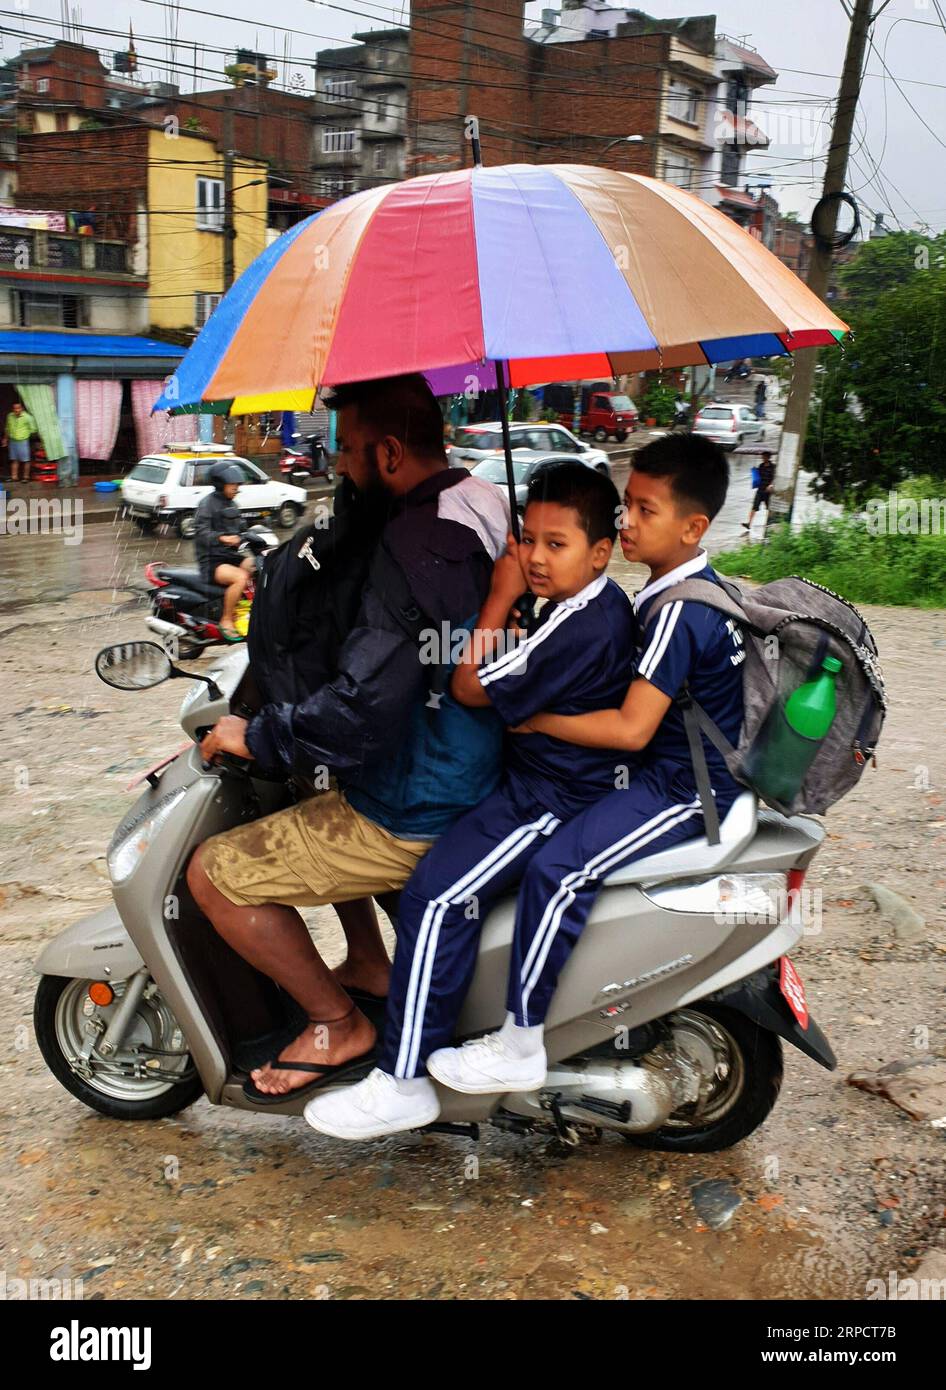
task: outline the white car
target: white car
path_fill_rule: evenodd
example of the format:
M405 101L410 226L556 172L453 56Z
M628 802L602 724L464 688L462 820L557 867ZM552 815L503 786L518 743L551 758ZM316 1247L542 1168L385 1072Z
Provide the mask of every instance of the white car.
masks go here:
M226 446L171 446L167 452L148 455L142 458L122 481L121 492L124 513L143 531L149 531L159 524L171 524L182 539L190 539L194 536L195 514L198 503L213 490L206 477L210 468L221 462L237 466L247 479L236 495L236 503L249 522L272 518L279 527L292 528L303 514L307 498L304 488L273 480L258 466L233 454Z
M765 436L766 422L756 418L754 411L745 405L714 401L699 410L693 425L693 433L706 437L728 451L732 451L748 439L761 440Z
M509 424L512 451L527 450L535 454L566 454L577 456L580 461L610 477L610 462L607 452L584 443L563 426L544 422ZM472 467L485 460L504 455L501 422L491 422L458 428L450 452L450 466Z
M529 484L541 469L561 463L582 463L586 461L573 454L551 454L530 450L517 450L513 457L513 469L517 509L521 516L527 500ZM490 456L471 466L473 476L494 484L508 497L508 483L504 456Z

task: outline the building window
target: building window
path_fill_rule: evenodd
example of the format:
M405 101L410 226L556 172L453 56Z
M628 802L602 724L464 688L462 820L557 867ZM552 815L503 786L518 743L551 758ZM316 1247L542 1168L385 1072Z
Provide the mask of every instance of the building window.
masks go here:
M126 247L122 243L95 242L94 250L95 270L119 272L126 272Z
M379 122L385 122L388 117L388 112L387 101L379 100L376 105L376 117Z
M694 165L691 161L680 155L665 157L663 179L667 182L684 189L692 189L694 180Z
M741 161L741 151L736 147L727 146L723 148L721 164L721 182L725 185L731 187L738 187L740 181Z
M76 296L68 295L44 294L29 291L17 293L18 322L21 327L34 328L52 327L75 328L87 326L87 310L85 301Z
M667 98L667 114L672 118L694 124L698 122L700 91L676 80L670 80Z
M373 167L375 172L384 172L387 168L387 151L386 146L382 144L375 145L374 154Z
M81 269L81 247L78 239L47 236L47 254L46 263L50 268L61 269Z
M195 306L194 315L195 327L200 329L205 325L223 297L221 293L197 292L195 296Z
M326 127L322 132L322 152L326 154L331 153L343 153L354 152L356 130L337 127Z
M323 177L318 182L318 193L323 196L342 196L353 190L354 185L352 179Z
M322 94L325 101L330 102L340 102L352 99L355 94L355 79L348 77L331 77L325 79L322 89Z
M38 78L36 84L36 89L38 93L47 93L49 90L49 78Z
M222 179L198 177L196 181L196 225L198 229L209 230L224 230L224 185Z

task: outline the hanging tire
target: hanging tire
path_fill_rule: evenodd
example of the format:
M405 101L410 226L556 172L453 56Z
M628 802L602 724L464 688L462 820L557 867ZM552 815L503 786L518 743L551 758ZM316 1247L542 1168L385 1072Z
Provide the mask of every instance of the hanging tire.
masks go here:
M140 1120L164 1118L190 1106L203 1092L203 1085L187 1052L181 1029L158 992L140 1002L123 1047L129 1043L181 1054L173 1058L155 1057L162 1070L176 1071L180 1080L167 1080L161 1077L121 1075L97 1062L81 1075L73 1061L86 1037L85 1026L94 1013L107 1019L108 1010L92 1004L87 992L92 981L54 976L41 977L34 1003L34 1028L37 1042L46 1064L63 1087L90 1108L108 1117L125 1120ZM119 998L123 982L116 982L114 987Z
M777 1100L783 1077L782 1047L779 1038L737 1012L713 1003L700 1003L671 1015L667 1021L674 1033L677 1046L698 1055L705 1069L703 1054L728 1058L729 1072L717 1079L715 1092L706 1099L698 1115L692 1106L681 1107L662 1128L646 1133L624 1136L629 1143L642 1148L672 1152L705 1153L727 1149L739 1143L764 1122Z
M195 513L186 513L180 513L176 520L175 527L178 537L183 540L190 540L194 539L196 531L196 522Z

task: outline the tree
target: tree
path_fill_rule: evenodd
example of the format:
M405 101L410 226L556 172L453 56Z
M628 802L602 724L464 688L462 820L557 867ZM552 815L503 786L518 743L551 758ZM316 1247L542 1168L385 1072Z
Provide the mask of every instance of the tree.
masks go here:
M834 349L822 353L803 464L818 475L817 491L835 500L861 501L869 494L892 487L909 476L924 474L946 480L946 268L937 237L929 269L906 270L902 245L889 255L879 251L863 263L857 290L861 298L851 319L853 335L842 356ZM929 239L908 238L915 245Z
M839 269L838 278L845 299L839 306L842 318L856 318L862 313L875 307L889 291L909 283L919 271L942 269L946 264L946 232L935 239L910 232L898 232L862 243L852 260Z

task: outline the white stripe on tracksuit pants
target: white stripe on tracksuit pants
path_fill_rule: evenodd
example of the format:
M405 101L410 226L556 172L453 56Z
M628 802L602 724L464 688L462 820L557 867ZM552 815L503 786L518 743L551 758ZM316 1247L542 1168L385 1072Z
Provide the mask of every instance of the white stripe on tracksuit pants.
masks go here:
M564 824L535 802L504 787L454 825L420 863L401 896L387 1019L378 1067L400 1078L422 1074L429 1053L453 1042L457 1020L475 968L479 933L492 904L521 880L508 982L507 1006L521 1025L543 1022L562 969L592 909L602 879L614 868L699 833L701 818L698 797L678 780L679 769L650 768L637 772L628 789L613 792Z

